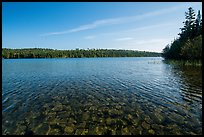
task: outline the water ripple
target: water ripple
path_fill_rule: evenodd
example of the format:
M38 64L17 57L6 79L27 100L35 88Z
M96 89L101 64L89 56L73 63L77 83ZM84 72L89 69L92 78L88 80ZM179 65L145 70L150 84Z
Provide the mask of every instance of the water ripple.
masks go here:
M27 127L36 134L100 134L126 134L128 133L133 135L144 134L202 134L202 79L199 70L194 68L186 69L173 66L162 62L160 58L105 58L101 59L61 59L24 60L15 61L11 60L3 61L2 102L2 134L24 134Z

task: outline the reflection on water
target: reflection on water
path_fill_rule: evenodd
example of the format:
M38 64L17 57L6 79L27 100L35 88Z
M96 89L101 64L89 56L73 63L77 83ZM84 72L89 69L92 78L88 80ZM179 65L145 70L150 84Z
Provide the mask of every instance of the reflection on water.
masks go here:
M187 109L187 107L189 107L188 111L194 113L198 116L198 119L202 119L202 68L199 66L190 66L174 65L172 70L174 74L175 75L180 78L179 82L180 84L179 89L180 87L181 95L183 100L183 104L185 104Z
M79 59L31 59L3 60L2 97L2 134L35 134L58 135L83 135L88 134L93 135L110 134L115 135L163 134L202 134L202 73L201 68L189 67L182 67L164 63L161 58L83 58Z

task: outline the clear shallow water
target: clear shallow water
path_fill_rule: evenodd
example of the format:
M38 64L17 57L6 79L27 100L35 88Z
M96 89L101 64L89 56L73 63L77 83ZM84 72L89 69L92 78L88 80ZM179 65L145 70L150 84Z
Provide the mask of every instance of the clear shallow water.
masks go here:
M70 134L128 134L136 135L141 134L202 134L202 72L201 67L181 67L165 63L162 58L156 57L152 58L146 57L138 58L80 58L58 59L16 59L2 60L2 134L46 134L50 135L63 134L65 135Z

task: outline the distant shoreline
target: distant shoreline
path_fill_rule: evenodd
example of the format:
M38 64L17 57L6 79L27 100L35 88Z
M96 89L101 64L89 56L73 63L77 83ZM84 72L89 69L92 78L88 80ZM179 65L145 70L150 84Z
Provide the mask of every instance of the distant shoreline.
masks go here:
M80 57L76 58L78 57L73 57L69 58L1 58L5 60L9 59L7 60L14 59L89 59L94 58L92 59L99 58L134 58L136 57L84 57L78 58ZM141 56L136 58L147 58L155 57L155 58L159 57L164 58L160 56L153 56L143 57Z
M116 57L161 57L161 53L155 52L142 51L130 50L125 50L107 49L85 49L65 50L59 50L40 48L35 48L17 49L13 49L3 48L2 51L2 58L7 59L13 59L32 58L93 58Z

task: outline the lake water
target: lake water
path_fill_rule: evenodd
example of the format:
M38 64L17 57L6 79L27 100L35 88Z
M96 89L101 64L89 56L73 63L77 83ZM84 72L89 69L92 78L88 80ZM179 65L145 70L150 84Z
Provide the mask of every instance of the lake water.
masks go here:
M130 134L134 135L143 134L202 134L202 72L201 67L183 67L165 63L161 57L134 57L132 58L79 58L57 59L2 59L2 134L45 134L49 135L86 134L117 134L121 135Z

